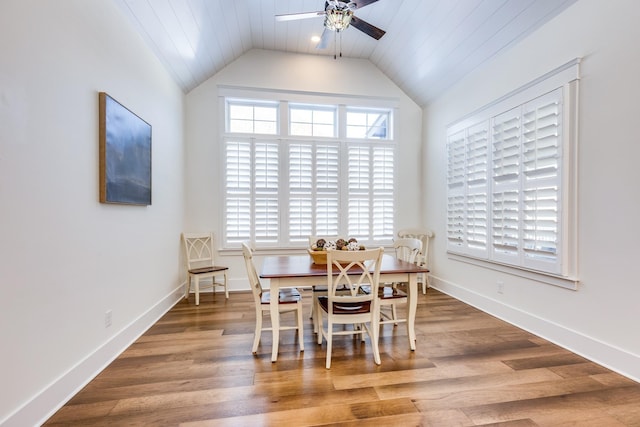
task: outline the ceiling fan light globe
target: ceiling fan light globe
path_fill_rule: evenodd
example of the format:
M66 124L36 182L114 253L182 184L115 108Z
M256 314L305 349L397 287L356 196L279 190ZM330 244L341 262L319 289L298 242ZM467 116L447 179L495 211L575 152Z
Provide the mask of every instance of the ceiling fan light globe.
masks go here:
M327 29L338 32L345 30L350 24L353 13L350 9L343 10L333 9L328 9L326 12L325 22L324 24Z

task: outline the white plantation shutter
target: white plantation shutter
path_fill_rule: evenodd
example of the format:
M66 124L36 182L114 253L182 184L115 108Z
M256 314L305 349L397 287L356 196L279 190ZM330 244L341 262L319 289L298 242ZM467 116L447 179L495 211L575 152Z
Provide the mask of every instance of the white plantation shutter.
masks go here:
M521 123L520 107L496 116L492 120L492 212L492 254L494 259L509 263L518 263L520 247L520 193Z
M255 234L254 238L256 242L277 242L279 234L279 210L278 183L279 175L278 142L268 142L254 141L254 164L255 176L254 180L255 184L254 192L255 198L254 214L255 226Z
M339 144L311 143L290 143L289 148L289 237L290 241L307 241L309 235L337 235L339 230L338 197Z
M226 173L225 180L226 191L225 208L225 241L229 243L235 243L250 239L260 242L276 242L279 236L278 157L278 144L274 142L257 142L253 140L240 141L236 140L227 140L225 144Z
M576 283L576 205L575 201L576 141L575 127L577 119L577 64L570 63L545 77L450 126L447 132L448 173L447 178L447 251L480 260L480 264L499 269L503 266L511 266L530 274L542 273L547 277L556 277L545 281L556 284Z
M315 230L314 235L338 235L340 227L339 208L339 199L340 187L339 183L340 157L340 148L338 144L323 144L315 143L316 160L315 165L316 193L315 220Z
M348 219L348 236L360 239L364 237L368 237L370 233L371 217L370 192L371 179L370 175L371 161L370 148L365 145L350 145L347 149L348 153L347 160L348 198L348 209L347 213Z
M466 188L467 192L466 203L466 236L468 253L480 256L486 256L488 244L487 238L488 222L488 181L487 177L488 163L488 124L484 122L473 126L467 130L466 145Z
M251 196L252 192L251 183L251 146L250 142L235 141L226 141L225 148L226 178L225 183L226 196L225 203L225 213L226 221L225 240L228 242L240 242L251 238Z
M371 241L389 240L393 238L394 220L394 205L393 201L394 189L394 149L392 145L378 142L363 144L349 144L347 150L348 204L348 236Z
M448 190L447 197L447 245L448 249L456 252L461 252L465 243L465 152L466 132L462 130L449 135L447 143L448 161L448 165L447 186Z
M394 233L394 172L395 174L394 166L395 162L393 146L373 145L373 189L373 228L372 232L373 240L383 240L392 238Z
M561 268L558 245L561 233L560 217L561 213L560 195L561 181L561 151L560 136L562 132L562 122L560 114L562 107L562 93L560 89L532 101L523 106L523 190L524 194L523 213L523 236L524 264L530 268L547 270L552 269L557 273L561 273Z
M312 225L312 214L313 210L312 201L313 173L313 147L309 144L291 144L289 147L289 191L290 195L289 204L289 239L293 241L298 240L303 240L308 236L313 234Z

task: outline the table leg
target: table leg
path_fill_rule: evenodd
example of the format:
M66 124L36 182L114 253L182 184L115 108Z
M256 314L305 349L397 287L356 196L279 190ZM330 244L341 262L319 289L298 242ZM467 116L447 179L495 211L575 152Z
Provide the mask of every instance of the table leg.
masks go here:
M409 274L408 305L407 332L409 339L410 349L415 352L416 346L415 319L417 310L418 290L417 278L417 274L413 273L414 274Z
M279 309L278 305L279 293L279 280L272 278L270 281L270 311L272 330L272 363L277 361L279 341L279 332L280 328L279 321Z

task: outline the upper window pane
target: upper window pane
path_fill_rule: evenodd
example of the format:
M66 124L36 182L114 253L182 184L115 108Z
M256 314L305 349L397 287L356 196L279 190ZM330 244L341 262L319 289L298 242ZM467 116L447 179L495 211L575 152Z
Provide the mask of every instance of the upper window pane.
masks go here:
M249 103L232 101L228 101L228 131L232 133L242 133L269 134L273 135L277 134L278 110L278 103L257 102Z
M347 138L364 139L390 139L390 111L384 110L348 109L347 112L346 134Z
M336 107L332 106L304 105L291 104L289 112L290 118L290 134L296 136L336 137Z

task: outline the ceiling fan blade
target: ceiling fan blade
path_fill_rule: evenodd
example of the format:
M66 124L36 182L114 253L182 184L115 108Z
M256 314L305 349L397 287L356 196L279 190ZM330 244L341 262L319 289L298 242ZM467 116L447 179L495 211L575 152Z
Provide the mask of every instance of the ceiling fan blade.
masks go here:
M387 32L363 20L353 16L351 19L350 25L356 28L377 40L378 40Z
M313 18L327 14L325 11L317 11L315 12L295 13L291 14L287 14L275 15L276 21L286 21L304 19Z
M377 2L379 0L354 0L355 4L356 2L356 7L354 8L358 9L373 3Z
M316 49L326 49L329 43L330 37L333 32L325 28L322 34L321 39L316 46Z

